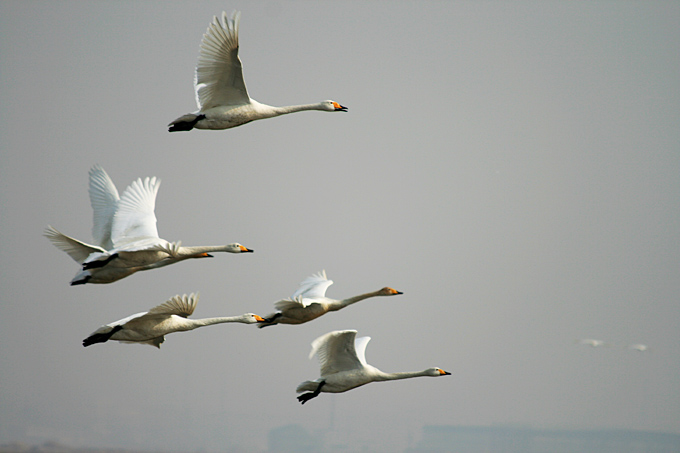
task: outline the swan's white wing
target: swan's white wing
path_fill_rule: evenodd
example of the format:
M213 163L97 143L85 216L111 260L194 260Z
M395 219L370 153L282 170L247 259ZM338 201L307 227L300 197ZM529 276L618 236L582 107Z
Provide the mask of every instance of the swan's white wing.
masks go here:
M230 20L223 11L221 22L216 15L203 37L200 47L199 57L195 73L195 88L197 104L200 111L204 111L217 106L228 106L243 105L250 102L243 76L241 62L238 56L239 41L238 36L240 13L234 12Z
M158 238L155 213L155 201L161 180L155 177L143 179L138 179L128 186L121 196L116 214L113 219L111 238L115 247L131 238L148 237Z
M299 308L304 308L306 305L301 297L296 297L298 298L292 299L293 298L284 299L274 303L275 308L280 311L283 312L290 309Z
M181 296L177 295L163 303L149 310L148 314L159 314L176 315L184 317L189 317L194 311L199 298L199 293L193 293L188 296L185 294Z
M106 253L106 250L97 246L88 244L65 235L48 225L44 231L44 236L50 240L54 246L67 253L73 259L80 264L84 262L90 254L99 252L100 253Z
M315 299L324 298L328 287L333 284L332 280L327 279L325 269L320 272L312 275L301 282L298 288L290 298L294 299L300 296L304 298Z
M114 183L104 169L100 165L96 165L89 171L89 194L91 205L93 209L93 223L92 234L96 244L107 250L113 248L111 237L112 220L117 208L120 197Z
M320 363L320 374L322 377L339 372L359 369L363 368L363 364L357 355L355 347L356 330L346 330L344 331L336 331L330 332L318 338L312 342L312 349L310 353L310 358L316 354Z
M366 367L367 363L365 357L365 352L367 345L372 337L364 336L366 337L361 337L356 339L354 344L355 348L356 354L360 362Z

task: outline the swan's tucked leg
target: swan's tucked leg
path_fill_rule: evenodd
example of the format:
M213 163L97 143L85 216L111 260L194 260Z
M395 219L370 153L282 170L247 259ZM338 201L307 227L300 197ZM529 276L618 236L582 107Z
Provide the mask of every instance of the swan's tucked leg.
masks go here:
M88 283L88 281L93 277L90 275L86 275L80 279L71 281L70 285L73 286L78 285L82 285Z
M83 346L86 347L96 343L103 343L107 341L118 331L122 330L122 326L119 325L112 328L109 332L105 333L101 333L92 335L84 340L83 341Z
M274 321L283 315L279 312L269 318L264 318L264 322L259 323L257 327L262 328L269 326L278 324Z
M105 266L110 262L119 256L118 253L114 253L105 259L101 260L97 260L83 264L82 270L86 270L96 268L100 268Z
M320 394L321 390L321 389L326 382L325 381L321 381L318 386L316 390L312 392L302 394L297 397L298 401L300 401L303 405L308 401L316 397Z
M203 114L197 115L187 114L171 123L169 128L169 132L180 131L189 131L193 129L197 122L207 117Z

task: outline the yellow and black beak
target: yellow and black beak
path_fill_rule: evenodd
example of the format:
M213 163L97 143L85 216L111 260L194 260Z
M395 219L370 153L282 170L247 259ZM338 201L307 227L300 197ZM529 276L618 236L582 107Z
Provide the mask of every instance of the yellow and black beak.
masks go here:
M267 321L263 318L257 315L254 315L254 319L255 318L257 322L264 322Z
M335 111L340 111L347 112L348 110L348 108L343 106L336 102L333 102L334 108L335 106Z
M439 372L440 370L440 375L451 375L451 373L440 369Z
M254 252L254 250L246 248L245 246L240 246L240 249L242 253L250 253Z

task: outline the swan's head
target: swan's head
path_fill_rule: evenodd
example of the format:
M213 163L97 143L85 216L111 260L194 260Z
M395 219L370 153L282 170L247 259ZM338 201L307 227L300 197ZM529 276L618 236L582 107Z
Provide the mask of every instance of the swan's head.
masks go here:
M243 321L241 322L248 324L253 324L261 322L265 322L265 319L253 313L247 313L241 316L241 317Z
M251 249L249 249L242 245L238 243L231 243L233 244L228 244L226 247L226 251L232 253L251 253L254 251Z
M323 101L321 104L323 110L330 111L338 111L347 112L347 107L345 107L336 102L331 100L326 100L328 101Z
M433 367L426 370L427 375L436 377L438 376L451 375L451 373L443 370L443 369L437 367Z
M378 291L378 295L383 296L389 296L403 294L403 292L398 291L390 287L385 287Z

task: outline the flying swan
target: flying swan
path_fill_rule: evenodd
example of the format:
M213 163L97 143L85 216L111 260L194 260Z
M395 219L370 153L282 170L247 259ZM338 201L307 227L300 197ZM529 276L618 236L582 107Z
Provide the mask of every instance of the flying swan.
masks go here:
M317 396L322 392L339 393L373 382L404 379L422 376L438 376L449 375L452 374L436 367L417 372L408 372L386 373L368 364L365 359L365 349L371 337L363 337L356 339L357 330L346 330L342 331L333 331L319 337L312 342L312 348L309 358L317 354L320 364L320 373L321 377L313 381L305 381L296 388L297 393L309 391L296 397L302 404Z
M181 116L169 124L169 132L188 131L194 128L219 130L236 127L252 121L305 110L336 111L347 111L347 108L331 100L310 104L281 107L275 107L259 103L249 97L243 77L242 66L238 53L239 46L238 35L240 12L234 12L230 20L223 11L221 22L216 15L203 37L200 47L198 62L195 70L194 85L198 111Z
M161 181L157 177L138 179L128 186L120 198L117 190L110 177L101 166L95 165L89 172L89 194L93 212L93 224L92 233L95 244L88 244L63 234L50 225L44 230L44 234L56 247L65 252L81 265L83 269L71 280L71 285L78 285L88 283L110 283L121 279L141 270L155 269L179 262L185 259L211 257L210 252L220 252L241 253L253 251L237 243L220 246L183 247L179 241L171 243L159 237L156 226L155 207L155 200Z
M193 313L199 298L199 293L192 293L191 295L175 296L164 303L153 308L146 312L138 313L103 326L96 330L82 342L84 347L113 340L125 343L131 343L146 344L160 348L161 343L165 340L164 336L171 333L191 330L201 327L222 323L234 322L238 323L251 324L264 321L261 317L252 313L248 313L233 317L217 317L192 320L187 318Z
M326 290L334 282L326 277L325 269L320 272L312 275L301 282L296 292L289 298L278 301L274 304L278 312L272 313L265 317L265 322L258 325L259 328L277 324L302 324L317 318L330 311L336 311L365 299L377 296L387 296L398 295L403 293L387 286L377 291L359 295L341 300L336 300L325 297Z

